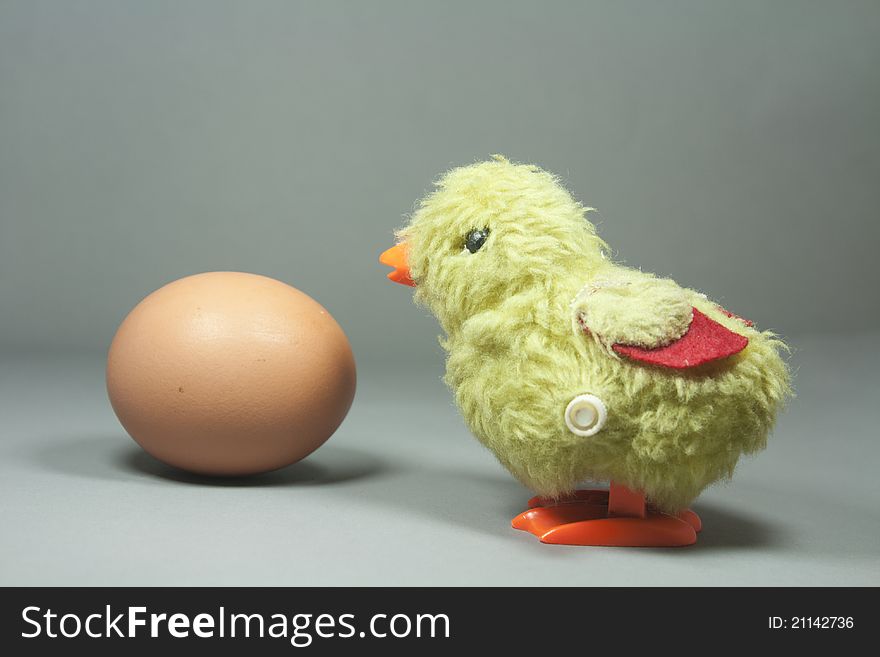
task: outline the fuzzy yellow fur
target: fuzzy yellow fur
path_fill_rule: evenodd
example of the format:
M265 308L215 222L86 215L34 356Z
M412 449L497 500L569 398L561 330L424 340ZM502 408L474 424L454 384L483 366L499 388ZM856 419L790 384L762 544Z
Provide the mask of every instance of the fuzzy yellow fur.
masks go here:
M411 276L417 284L415 297L436 315L447 337L441 341L448 353L446 380L470 429L524 485L544 496L562 496L585 480L613 480L646 493L651 503L672 512L688 505L708 484L731 475L740 455L763 449L779 408L790 392L788 370L779 353L785 346L769 332L761 332L727 316L702 295L662 279L610 262L606 247L587 218L588 209L573 199L552 175L534 166L513 164L498 155L493 160L448 171L397 236L408 243ZM649 347L671 343L688 329L692 306L750 340L746 349L730 358L690 370L674 371L628 361L610 353L610 344L621 342ZM570 399L583 392L601 397L608 409L608 422L598 434L588 438L575 435L565 425L564 410ZM463 246L469 230L489 228L489 237L479 251L472 253ZM579 318L592 329L589 335L580 328Z

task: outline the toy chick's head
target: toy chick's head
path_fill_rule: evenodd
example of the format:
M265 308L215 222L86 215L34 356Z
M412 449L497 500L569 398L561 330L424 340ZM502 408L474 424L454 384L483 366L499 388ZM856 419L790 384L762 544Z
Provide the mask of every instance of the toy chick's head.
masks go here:
M456 324L522 291L553 287L555 281L574 271L588 270L602 263L605 244L596 236L594 227L585 217L587 210L560 185L555 177L535 166L511 163L502 156L495 156L492 160L448 171L436 184L436 190L422 200L407 226L397 232L398 246L383 254L383 262L396 267L389 279L416 285L416 299L429 307L447 332L454 330Z

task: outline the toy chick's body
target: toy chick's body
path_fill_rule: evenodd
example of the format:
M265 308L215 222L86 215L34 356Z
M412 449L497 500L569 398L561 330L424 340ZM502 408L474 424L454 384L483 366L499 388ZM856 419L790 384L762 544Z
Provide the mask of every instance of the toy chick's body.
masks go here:
M659 377L654 368L611 357L598 342L570 330L568 304L549 304L544 318L525 315L519 324L498 317L508 314L505 303L466 322L463 330L449 333L446 380L472 432L518 480L544 498L566 497L584 480L614 481L647 493L654 506L672 513L685 508L708 484L731 475L741 453L754 453L764 447L778 401L787 388L784 364L775 361L777 341L733 319L694 293L694 305L704 314L749 338L749 347L722 364L707 364L696 370L665 372ZM602 430L589 439L573 434L565 424L563 412L570 400L587 391L606 402L608 418Z
M583 480L609 480L645 494L652 507L673 514L685 508L708 484L731 475L741 454L762 450L778 409L789 391L788 371L778 352L783 343L727 312L698 293L662 279L611 262L584 209L546 171L498 159L448 172L399 236L406 246L409 274L416 285L416 298L433 310L447 335L441 342L448 353L446 380L471 431L517 479L545 499L568 498ZM571 408L589 410L581 428Z

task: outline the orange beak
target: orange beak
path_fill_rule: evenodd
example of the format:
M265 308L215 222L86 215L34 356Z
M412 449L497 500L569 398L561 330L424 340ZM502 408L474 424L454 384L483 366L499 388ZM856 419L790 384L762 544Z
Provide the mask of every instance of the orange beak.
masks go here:
M406 242L401 242L385 251L381 254L379 259L380 263L393 267L395 270L387 274L387 278L394 282L414 287L416 285L410 276L410 272L407 257L407 246Z

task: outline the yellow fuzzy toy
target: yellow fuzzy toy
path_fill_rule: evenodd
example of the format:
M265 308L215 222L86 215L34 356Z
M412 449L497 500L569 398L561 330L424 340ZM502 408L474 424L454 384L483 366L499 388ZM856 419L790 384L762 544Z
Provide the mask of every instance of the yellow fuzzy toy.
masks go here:
M645 494L652 507L673 515L686 507L708 484L731 475L741 454L762 450L781 404L790 393L788 368L779 354L785 345L770 332L761 332L691 289L612 262L585 209L548 173L534 166L514 164L497 155L493 160L449 171L438 181L436 190L421 201L408 226L398 232L399 245L382 260L397 267L391 279L415 284L415 299L434 312L447 336L441 341L448 354L446 380L471 431L519 481L549 500L565 498L584 480L612 481ZM706 362L693 361L681 345L697 341L697 319L706 336L697 346Z

